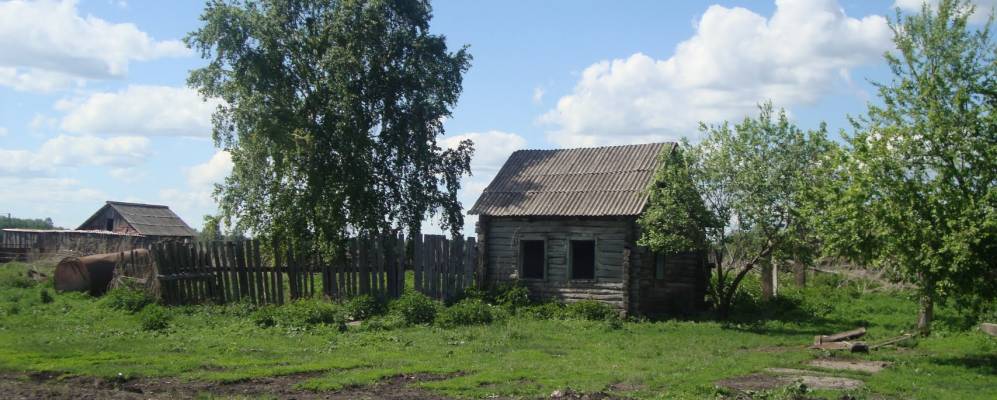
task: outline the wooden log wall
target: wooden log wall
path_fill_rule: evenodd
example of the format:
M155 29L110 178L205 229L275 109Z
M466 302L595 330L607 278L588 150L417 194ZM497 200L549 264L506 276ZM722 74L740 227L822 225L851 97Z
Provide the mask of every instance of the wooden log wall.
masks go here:
M487 263L486 284L490 285L505 282L518 281L526 285L535 298L563 301L595 300L607 303L623 312L627 309L624 293L624 248L633 245L632 218L559 218L534 218L490 217L485 231L486 243L481 244L486 255L485 259ZM595 266L595 278L590 280L574 280L570 278L569 258L570 240L594 240L596 253ZM520 244L521 240L543 240L546 244L546 267L543 280L520 279ZM630 268L638 269L638 261L632 256Z
M34 247L36 236L28 234L24 232L16 232L0 231L0 263L15 261L27 261L30 249Z
M147 238L141 236L117 234L101 232L78 231L38 230L5 229L0 231L0 262L10 261L4 255L17 256L18 260L27 261L48 257L85 256L89 255L127 251L138 248L145 248L149 243Z

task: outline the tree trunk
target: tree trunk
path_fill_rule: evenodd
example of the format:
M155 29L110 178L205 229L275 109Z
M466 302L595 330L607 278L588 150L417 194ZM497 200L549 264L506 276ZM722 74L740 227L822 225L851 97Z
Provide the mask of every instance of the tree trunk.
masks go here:
M931 325L933 318L933 298L929 295L922 295L920 302L920 308L917 329L922 336L926 336L930 335Z
M795 276L796 285L801 288L805 287L806 285L807 276L806 271L807 269L805 264L797 261L793 261L794 272Z
M773 264L769 261L763 261L760 266L761 282L761 297L763 301L769 301L775 296L775 288L773 284Z

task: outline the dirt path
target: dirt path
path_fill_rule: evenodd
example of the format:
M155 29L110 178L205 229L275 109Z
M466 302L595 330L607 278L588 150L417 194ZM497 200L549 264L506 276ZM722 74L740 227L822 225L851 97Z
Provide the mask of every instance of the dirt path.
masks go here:
M295 384L319 374L304 374L256 379L226 384L196 381L184 381L168 378L141 378L119 383L93 377L72 377L60 378L52 374L23 374L1 373L0 378L0 396L6 399L109 399L117 400L162 399L193 399L206 395L217 397L297 399L301 400L324 399L388 399L393 400L422 399L441 400L446 398L412 386L412 382L443 379L443 376L423 374L391 377L374 385L346 389L333 392L315 392L294 388Z

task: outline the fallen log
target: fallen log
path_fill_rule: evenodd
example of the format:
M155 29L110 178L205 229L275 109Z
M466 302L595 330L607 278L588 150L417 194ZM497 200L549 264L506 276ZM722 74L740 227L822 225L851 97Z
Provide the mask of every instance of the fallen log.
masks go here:
M56 268L54 275L54 285L56 290L63 291L86 291L96 297L106 292L114 275L115 267L126 260L149 260L149 252L145 249L137 249L126 252L98 254L82 257L67 257L60 261Z
M991 323L981 323L980 329L984 332L992 336L997 336L997 324Z
M861 337L865 335L866 331L865 327L859 327L859 328L847 331L837 333L830 335L823 335L815 337L815 344L844 341L845 340L855 339Z

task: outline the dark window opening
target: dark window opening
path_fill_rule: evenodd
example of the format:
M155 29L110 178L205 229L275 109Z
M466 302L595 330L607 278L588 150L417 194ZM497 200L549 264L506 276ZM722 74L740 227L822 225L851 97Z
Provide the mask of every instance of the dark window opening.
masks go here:
M543 279L545 266L545 245L543 240L523 240L521 243L521 254L522 278L527 279Z
M664 254L656 253L655 256L655 279L660 280L665 280L665 272L666 258Z
M106 230L109 231L113 231L114 229L114 220L110 218L106 219Z
M584 241L571 241L571 265L572 279L586 279L590 280L595 278L595 241L588 240Z

